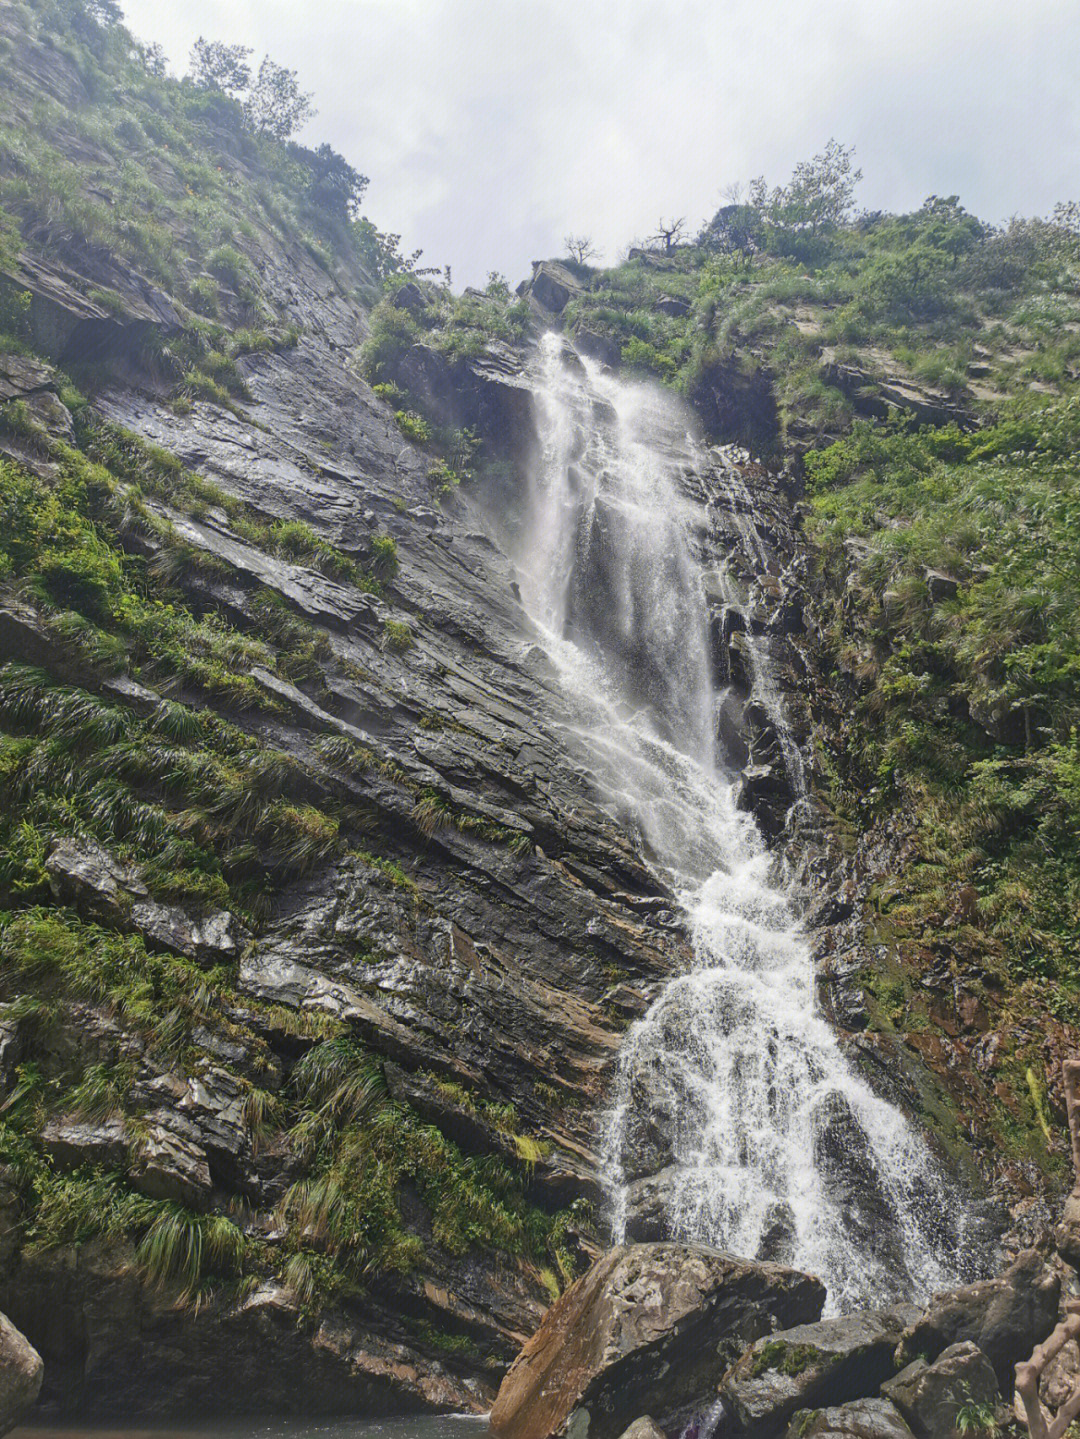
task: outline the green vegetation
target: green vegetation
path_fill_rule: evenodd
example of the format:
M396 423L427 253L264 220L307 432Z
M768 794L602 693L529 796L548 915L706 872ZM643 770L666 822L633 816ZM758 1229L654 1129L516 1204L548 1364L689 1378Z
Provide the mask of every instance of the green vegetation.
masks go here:
M19 251L19 233L48 234L56 257L64 259L65 247L89 244L144 272L187 308L187 341L209 361L195 364L183 348L161 358L187 395L223 402L237 389L213 369L228 369L230 355L213 358L223 316L233 328L273 329L275 342L290 343L289 327L268 297L259 275L268 246L302 246L324 269L342 265L349 284L373 301L384 279L414 269L418 256L401 255L398 236L384 234L359 212L368 180L326 144L307 149L287 137L313 113L294 73L266 57L253 75L245 48L198 41L190 76L179 82L167 76L161 52L133 41L114 8L83 0L30 0L5 9L0 28L13 101L0 119L1 264L10 263ZM70 107L33 80L43 63L62 68L91 103ZM92 297L107 309L122 313L127 297L99 286ZM0 329L12 329L8 317L0 316Z
M808 523L823 584L822 629L832 658L856 686L857 704L832 743L833 800L846 815L863 825L900 813L914 818L910 852L901 883L880 903L890 928L905 949L946 924L965 959L1075 1008L1080 992L1080 867L1073 838L1080 823L1080 629L1080 562L1073 537L1080 522L1080 396L1008 404L997 424L962 435L955 427L917 430L858 422L845 439L805 460L814 509Z
M750 1367L750 1377L759 1377L771 1369L792 1377L796 1377L808 1369L820 1364L826 1357L821 1350L810 1344L793 1345L781 1340L773 1340L765 1343L755 1356Z

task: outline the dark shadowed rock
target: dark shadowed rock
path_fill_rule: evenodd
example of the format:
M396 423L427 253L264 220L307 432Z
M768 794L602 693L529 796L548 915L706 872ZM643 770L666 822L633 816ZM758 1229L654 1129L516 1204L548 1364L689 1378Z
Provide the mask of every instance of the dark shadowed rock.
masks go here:
M928 569L925 573L925 579L931 599L936 603L950 600L955 598L959 591L960 581L954 577L940 570Z
M121 1168L127 1159L128 1135L122 1119L109 1119L94 1123L58 1119L48 1121L42 1132L42 1145L60 1168L75 1168L85 1165Z
M569 270L555 261L534 262L533 274L528 288L532 296L546 309L554 313L560 313L572 298L581 292L582 285Z
M916 1360L881 1386L882 1394L896 1404L916 1435L923 1439L949 1439L955 1432L957 1411L966 1404L996 1404L1001 1398L993 1368L985 1354L972 1342L950 1345L931 1365L922 1359Z
M842 1405L816 1410L799 1411L793 1416L785 1435L785 1439L912 1439L912 1431L896 1406L888 1399L875 1397L856 1400Z
M709 1248L678 1244L620 1245L609 1252L549 1310L540 1328L524 1348L504 1380L490 1418L498 1439L547 1439L551 1435L588 1434L588 1439L616 1439L636 1415L649 1408L661 1420L714 1390L725 1368L746 1343L795 1318L809 1320L821 1312L825 1288L813 1277L778 1266L748 1262Z
M665 1239L670 1231L669 1216L681 1171L674 1165L657 1174L648 1176L629 1185L625 1196L626 1210L626 1236L636 1242L655 1242Z
M1034 1347L1048 1336L1057 1322L1061 1278L1052 1270L1038 1250L1030 1249L1022 1253L1001 1276L935 1295L923 1314L905 1330L897 1350L897 1364L906 1365L920 1355L932 1361L947 1347L966 1340L975 1343L988 1356L1004 1393L1012 1390L1014 1364L1029 1358Z
M133 1186L148 1197L175 1201L195 1209L205 1208L212 1191L210 1173L205 1152L194 1143L166 1128L159 1122L148 1127L140 1143L128 1175Z
M614 367L618 366L621 360L621 351L618 342L609 336L600 334L586 329L580 329L574 335L574 342L580 353L598 360L602 363Z
M912 1305L894 1309L849 1315L805 1325L756 1341L725 1379L721 1390L740 1428L762 1439L781 1433L796 1410L844 1402L873 1395L894 1370L893 1354L900 1335L917 1312Z
M0 1312L0 1435L5 1434L19 1422L36 1401L42 1384L43 1364L39 1355L24 1335Z

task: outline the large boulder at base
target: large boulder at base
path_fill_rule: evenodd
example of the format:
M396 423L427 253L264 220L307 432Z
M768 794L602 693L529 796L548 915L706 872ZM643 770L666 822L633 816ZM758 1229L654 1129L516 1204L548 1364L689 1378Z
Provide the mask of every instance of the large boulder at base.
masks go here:
M661 1424L714 1391L723 1373L748 1343L774 1330L817 1318L824 1304L825 1287L814 1277L776 1265L745 1261L703 1246L657 1243L615 1247L553 1305L506 1375L491 1414L491 1427L499 1439L542 1439L566 1435L573 1439L616 1439L637 1416L651 1412Z
M25 1336L0 1312L0 1435L5 1434L16 1425L36 1401L41 1387L43 1372L42 1360Z
M881 1397L874 1397L817 1410L802 1410L793 1415L784 1439L913 1439L912 1432L903 1416L892 1401Z
M1012 1393L1015 1364L1029 1358L1035 1346L1047 1338L1057 1323L1061 1280L1037 1249L1024 1250L1001 1276L934 1295L922 1316L903 1333L896 1355L897 1365L904 1366L920 1356L932 1361L948 1347L967 1340L975 1343L990 1359L1003 1393Z
M919 1313L913 1305L854 1314L800 1326L757 1341L741 1358L724 1380L721 1393L739 1429L753 1434L756 1439L771 1439L782 1432L796 1411L874 1396L882 1382L894 1374L894 1353L902 1331Z
M919 1439L954 1439L957 1412L966 1405L993 1405L1000 1402L1000 1392L994 1371L987 1357L974 1343L965 1342L949 1346L931 1365L922 1359L916 1360L882 1386L882 1394L895 1403Z

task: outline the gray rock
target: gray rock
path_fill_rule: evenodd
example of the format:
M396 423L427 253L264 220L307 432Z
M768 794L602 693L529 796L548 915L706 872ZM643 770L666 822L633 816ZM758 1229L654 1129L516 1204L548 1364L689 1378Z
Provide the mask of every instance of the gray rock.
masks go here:
M1057 1322L1061 1280L1037 1249L1024 1250L1001 1276L934 1295L923 1314L903 1332L896 1355L898 1365L906 1365L920 1355L932 1361L947 1347L966 1340L975 1343L989 1358L1003 1392L1011 1392L1015 1364L1029 1358L1034 1347L1048 1336Z
M231 912L215 909L195 918L179 906L163 905L150 900L134 903L130 913L131 925L157 946L207 964L212 964L237 958L251 936Z
M666 1439L664 1433L650 1416L642 1416L633 1422L621 1435L619 1439Z
M36 1350L19 1330L0 1312L0 1435L5 1434L19 1422L36 1401L42 1384L43 1363Z
M853 1314L798 1327L757 1340L724 1379L721 1391L741 1428L765 1439L781 1433L796 1411L872 1396L894 1370L893 1355L901 1333L918 1312L912 1305L892 1309Z
M114 1118L92 1123L61 1119L51 1120L44 1127L41 1137L44 1149L61 1168L71 1169L86 1165L119 1168L126 1163L128 1152L128 1133L123 1119Z
M139 1144L129 1171L129 1179L133 1186L148 1197L175 1201L194 1209L204 1209L213 1191L206 1153L195 1144L172 1132L159 1122L149 1125Z
M656 1174L640 1179L628 1186L626 1196L626 1236L636 1242L653 1242L665 1239L670 1231L669 1217L676 1188L680 1179L680 1171L673 1165Z
M610 1251L552 1307L507 1374L491 1414L491 1426L498 1439L546 1439L550 1436L588 1434L588 1439L615 1439L647 1406L662 1421L714 1390L724 1369L748 1341L793 1317L810 1318L821 1312L825 1289L816 1278L778 1266L742 1261L719 1251L683 1243L620 1246Z
M891 1400L875 1396L817 1410L798 1411L792 1419L783 1439L879 1439L912 1439L912 1432L903 1416Z
M52 367L31 356L11 353L0 353L0 403L56 388L57 381Z
M925 572L925 579L931 599L936 603L951 600L959 593L960 581L942 571L928 568Z
M1064 1261L1074 1269L1080 1270L1080 1195L1071 1192L1066 1198L1063 1207L1061 1220L1054 1232L1054 1241L1057 1252ZM0 1034L0 1066L2 1063L2 1034Z
M553 313L560 313L574 296L582 292L582 286L573 274L562 265L551 261L533 262L533 274L528 286L530 294L545 309Z
M51 890L58 901L73 904L96 917L114 921L126 918L130 908L130 880L127 872L102 845L90 839L61 839L54 845L45 862Z
M882 1395L895 1403L919 1439L947 1439L954 1434L957 1411L966 1404L997 1404L1001 1397L994 1371L986 1355L972 1342L950 1345L931 1365L922 1359L917 1359L881 1386Z
M21 1043L18 1021L11 1012L11 1005L0 1005L0 1088L6 1088L13 1080L16 1066L21 1058Z

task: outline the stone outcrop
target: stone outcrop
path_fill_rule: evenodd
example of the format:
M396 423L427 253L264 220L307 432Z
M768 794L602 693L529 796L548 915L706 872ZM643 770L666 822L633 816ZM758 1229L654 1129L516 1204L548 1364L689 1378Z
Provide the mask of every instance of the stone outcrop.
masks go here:
M895 1404L919 1439L947 1439L955 1433L957 1412L965 1405L994 1406L1001 1398L993 1368L982 1350L968 1341L948 1346L931 1365L921 1358L914 1361L882 1386L882 1394Z
M845 1404L818 1409L796 1412L785 1434L785 1439L835 1439L891 1439L912 1439L912 1432L903 1416L892 1401L881 1397L874 1397L855 1400Z
M505 1377L490 1418L497 1439L547 1439L551 1436L588 1434L589 1439L616 1439L635 1416L649 1410L662 1423L688 1409L715 1387L726 1367L751 1339L819 1314L824 1300L824 1287L812 1277L773 1265L752 1263L706 1248L671 1243L615 1247L552 1307Z
M43 1370L42 1360L31 1344L4 1314L0 1313L0 1436L5 1434L25 1417L36 1401L41 1387Z
M796 1411L839 1404L874 1394L880 1384L894 1373L893 1354L901 1334L918 1312L910 1305L894 1309L854 1314L796 1327L756 1341L725 1378L721 1392L738 1428L762 1439L780 1435Z
M897 1362L904 1366L919 1356L932 1361L948 1347L964 1342L975 1343L991 1362L1003 1392L1011 1392L1015 1365L1029 1358L1033 1348L1050 1334L1057 1322L1061 1285L1060 1277L1037 1249L1024 1251L1000 1276L933 1296L924 1313L906 1328L897 1348Z
M555 261L535 261L532 276L527 285L522 287L522 292L528 294L543 310L552 314L560 314L574 296L581 293L582 285L569 269Z

